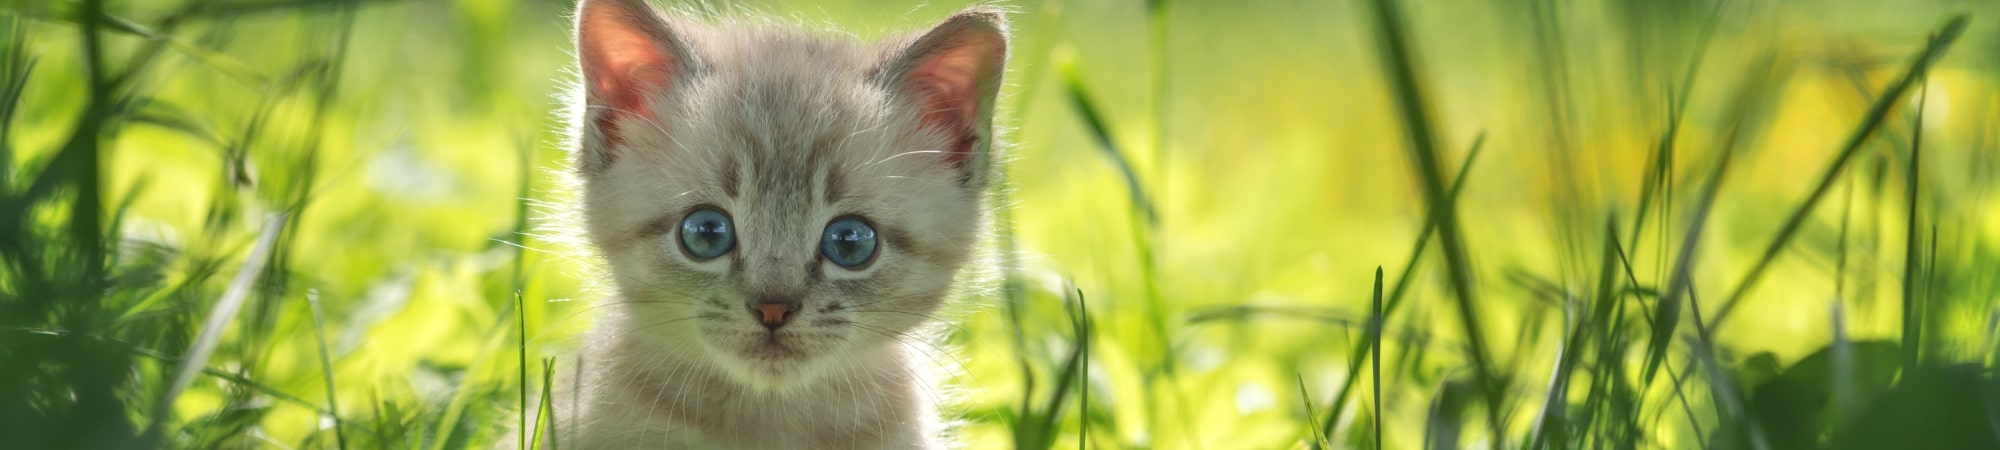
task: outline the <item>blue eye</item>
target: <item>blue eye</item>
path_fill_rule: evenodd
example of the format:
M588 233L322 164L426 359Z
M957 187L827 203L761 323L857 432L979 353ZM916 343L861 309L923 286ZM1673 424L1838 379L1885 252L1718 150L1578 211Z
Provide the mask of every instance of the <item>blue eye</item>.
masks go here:
M707 260L723 255L732 249L735 243L735 235L731 219L722 212L712 209L700 209L691 213L681 222L680 231L681 246L688 254L698 260Z
M855 268L871 262L878 248L876 232L870 225L857 218L842 218L831 222L825 229L820 246L821 253L830 261L844 267Z

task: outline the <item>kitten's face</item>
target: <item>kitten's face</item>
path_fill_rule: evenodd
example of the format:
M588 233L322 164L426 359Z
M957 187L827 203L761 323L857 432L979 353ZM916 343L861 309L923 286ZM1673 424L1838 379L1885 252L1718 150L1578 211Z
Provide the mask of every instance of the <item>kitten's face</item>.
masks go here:
M1005 47L997 16L981 11L962 13L918 40L870 46L763 25L705 28L667 24L635 1L591 0L580 11L579 38L588 100L579 155L589 235L608 260L622 302L610 325L655 349L703 355L752 386L767 389L795 386L832 367L905 341L937 311L978 238L990 129L990 105Z

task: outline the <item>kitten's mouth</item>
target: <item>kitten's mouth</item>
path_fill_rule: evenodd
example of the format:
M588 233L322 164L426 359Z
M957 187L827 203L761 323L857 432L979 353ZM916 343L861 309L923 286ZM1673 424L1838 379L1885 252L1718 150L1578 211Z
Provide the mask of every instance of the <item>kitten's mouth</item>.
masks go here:
M794 348L785 344L782 340L775 336L771 336L749 345L743 352L745 358L754 361L781 361L799 358L799 352Z

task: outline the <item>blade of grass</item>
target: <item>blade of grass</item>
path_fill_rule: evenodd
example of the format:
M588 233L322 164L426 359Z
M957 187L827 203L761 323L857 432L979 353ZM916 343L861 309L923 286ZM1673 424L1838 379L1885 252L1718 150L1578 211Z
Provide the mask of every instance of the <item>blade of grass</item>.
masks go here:
M509 328L500 322L487 331L487 340L480 345L478 355L488 355L478 358L466 371L467 377L457 386L436 423L435 438L428 447L431 450L442 450L447 446L456 430L458 421L474 395L479 382L475 374L488 373L488 364L493 364L497 354L503 347Z
M1460 378L1454 378L1445 381L1441 384L1427 414L1424 448L1431 450L1450 450L1462 448L1459 442L1464 415L1474 397L1479 396L1477 384Z
M1815 188L1792 212L1759 258L1739 281L1737 286L1724 301L1714 316L1711 329L1722 327L1735 309L1756 285L1762 274L1803 224L1806 218L1836 180L1843 169L1870 139L1911 86L1919 80L1928 67L1944 54L1964 31L1969 22L1969 16L1961 14L1954 17L1942 27L1928 43L1925 49L1911 61L1901 77L1887 88L1871 107L1859 126L1852 133L1840 153L1829 163Z
M1369 319L1371 324L1386 324L1389 315L1398 310L1417 269L1427 246L1436 233L1439 217L1435 205L1429 211L1424 227L1408 256L1384 308L1379 312L1380 316ZM1321 426L1321 433L1330 435L1344 411L1352 389L1359 377L1362 359L1379 352L1379 340L1362 339L1349 353L1348 372L1342 387L1337 393L1332 406L1327 411L1328 416ZM1453 205L1464 189L1471 168L1481 154L1486 133L1482 132L1475 137L1454 179L1450 194L1450 201Z
M72 182L86 189L85 194L95 193L99 189L96 183L99 163L97 152L99 135L110 120L106 103L93 101L62 148L42 168L19 197L23 206L52 198L59 187ZM72 226L78 233L77 237L85 239L78 247L85 254L97 254L101 248L101 239L96 231L83 233L86 223L73 221ZM91 195L80 195L73 214L101 209L101 200ZM92 214L78 216L78 220L88 221L93 231L99 218ZM85 273L87 279L92 279L97 272ZM101 267L87 270L98 271Z
M265 267L266 273L246 318L240 322L246 330L238 340L239 354L246 355L244 366L254 370L280 348L276 336L280 314L273 299L283 298L291 280L293 244L298 238L300 226L309 211L318 173L318 156L336 94L347 38L352 29L353 15L338 8L330 8L318 15L307 16L298 50L301 54L333 55L304 65L312 69L300 86L314 88L309 91L310 114L305 115L305 131L286 155L294 157L288 172L294 175L264 189L252 190L264 202L277 204L290 216L278 236L279 244L273 251ZM140 80L132 84L146 83L150 80Z
M258 73L247 64L220 52L208 49L175 35L159 31L133 21L105 13L101 18L110 30L152 41L159 41L226 75L239 80L251 87L262 87L270 84L270 78ZM189 2L190 11L198 11L202 2ZM175 21L185 16L174 16Z
M1238 305L1201 309L1191 314L1185 323L1192 325L1218 321L1246 321L1264 317L1305 320L1343 327L1352 327L1366 319L1354 318L1343 310L1334 308L1270 305Z
M155 405L153 428L155 432L170 416L174 402L196 375L202 371L220 340L225 327L243 306L272 253L279 235L287 222L287 215L276 213L268 217L251 252L222 295L206 315L200 333L193 344L174 370L174 375L165 392Z
M1165 312L1157 288L1151 234L1151 228L1159 223L1156 206L1130 161L1123 156L1111 135L1108 126L1088 94L1073 59L1068 51L1061 51L1058 63L1071 102L1101 150L1113 164L1125 182L1133 207L1144 219L1144 224L1134 224L1132 233L1139 253L1138 259L1141 266L1149 314L1161 356L1161 367L1170 375L1173 371L1173 351L1166 328Z
M1835 294L1830 303L1830 315L1832 378L1831 404L1833 423L1845 423L1855 416L1855 406L1860 394L1855 389L1856 384L1853 377L1854 363L1853 347L1845 329L1845 309L1849 255L1849 238L1854 206L1855 176L1847 176L1844 183L1841 218L1837 240L1835 279Z
M1577 365L1584 346L1592 330L1609 321L1613 308L1619 300L1616 290L1618 278L1618 227L1615 215L1607 221L1601 258L1597 292L1594 301L1592 313L1574 325L1568 340L1559 351L1557 366L1551 376L1548 393L1541 412L1542 420L1538 421L1529 448L1543 448L1545 443L1557 448L1571 448L1565 414L1568 398L1569 374Z
M1918 106L1915 116L1915 123L1911 138L1912 145L1906 176L1906 233L1904 259L1904 274L1901 285L1902 305L1902 364L1905 370L1914 370L1920 362L1920 350L1922 338L1922 320L1916 293L1919 254L1918 227L1920 211L1919 198L1920 185L1924 106L1927 102L1928 82L1918 93Z
M1709 443L1696 415L1683 390L1683 382L1691 372L1684 375L1677 373L1671 361L1666 361L1661 364L1673 380L1671 386L1674 398L1679 404L1688 419L1689 425L1704 449L1708 448ZM1618 361L1622 353L1622 344L1616 339L1624 334L1624 320L1618 320L1600 342L1598 362ZM1638 285L1635 270L1626 251L1612 242L1627 283L1634 286ZM1598 364L1618 372L1613 380L1616 386L1623 387L1623 365L1614 363ZM1611 318L1623 318L1624 302L1619 302ZM1639 414L1627 414L1627 418L1636 421ZM1634 421L1628 428L1636 431L1639 428ZM1638 411L1640 405L1634 404L1631 411ZM1641 312L1650 316L1650 312L1642 308Z
M1542 158L1536 158L1546 165L1545 174L1548 184L1545 212L1550 223L1547 236L1557 253L1564 256L1558 259L1565 278L1579 269L1575 266L1586 258L1581 233L1590 226L1584 222L1584 193L1574 141L1577 111L1575 85L1571 80L1572 65L1564 21L1568 17L1563 10L1567 3L1548 0L1529 0L1514 3L1524 7L1526 16L1530 19L1532 34L1532 60L1530 76L1537 84L1532 91L1539 102L1538 115L1540 122Z
M1068 99L1099 149L1113 165L1126 185L1134 209L1140 212L1148 225L1159 223L1155 205L1130 160L1123 155L1111 134L1108 124L1091 98L1078 69L1072 52L1060 48L1057 53L1057 68L1062 77Z
M211 127L196 121L195 115L172 104L156 99L134 100L136 105L128 120L134 124L146 124L177 132L219 149L228 149L231 145L223 140Z
M1883 217L1888 209L1886 205L1891 196L1888 175L1891 156L1878 153L1869 159L1869 171L1858 174L1865 198L1862 203L1867 209L1859 215L1865 220L1861 249L1858 253L1867 257L1860 265L1868 269L1859 271L1855 285L1854 296L1859 304L1873 304L1882 281L1880 272L1882 255L1887 254L1883 243L1888 242L1887 233Z
M107 240L113 242L125 242L119 235L120 230L124 230L125 221L130 215L131 211L141 194L152 181L154 176L150 174L143 174L134 179L124 192L115 198L119 199L109 212L107 217L109 221L106 225L107 235ZM128 269L133 266L123 259L129 256L114 252L109 255L108 267L123 267ZM143 295L133 294L131 298L144 298ZM107 299L108 304L113 302Z
M1392 88L1411 144L1407 146L1420 179L1425 198L1439 219L1438 235L1447 264L1447 271L1465 333L1478 388L1487 403L1489 427L1494 439L1500 439L1503 388L1493 371L1491 359L1486 349L1477 311L1477 292L1472 285L1472 268L1456 215L1456 208L1450 201L1440 165L1436 131L1433 125L1427 94L1417 78L1413 53L1398 4L1391 0L1375 0L1372 4L1376 26L1378 46Z
M286 244L275 248L268 270L270 282L264 286L269 298L283 297L289 278L285 274L293 273L291 255L295 246L289 244L300 235L299 229L315 198L314 191L318 174L319 155L340 84L340 75L347 52L349 37L354 30L355 15L349 7L334 5L322 9L307 22L308 33L300 46L305 54L326 55L309 79L312 87L318 88L311 92L309 121L298 147L297 159L292 170L296 177L281 185L272 201L281 203L294 219L282 225L279 239ZM268 331L276 321L273 313L265 326ZM268 345L267 350L276 349L278 345ZM266 356L250 363L270 359ZM274 304L267 301L259 304Z
M249 70L245 64L176 37L174 33L183 20L202 11L208 2L187 2L164 18L159 26L151 28L105 13L103 9L86 2L81 9L65 11L58 7L47 19L76 25L82 28L112 31L144 38L148 41L129 56L122 72L114 76L108 73L96 78L99 91L109 93L122 92L123 99L106 105L99 116L107 123L122 117L138 103L131 100L142 98L135 86L144 80L160 54L171 43L196 59L214 63L219 70L254 82L253 87L261 89L267 86L266 79ZM32 11L15 10L17 14L32 15ZM102 67L102 61L96 61L91 67Z
M397 3L410 0L255 0L228 2L209 1L212 5L202 8L199 14L191 15L190 19L211 20L228 20L255 15L310 9L314 7L340 6L344 5L367 6Z
M1308 430L1312 438L1312 445L1320 447L1329 447L1330 443L1324 434L1323 435L1317 426L1319 420L1313 406L1313 402L1302 373L1295 372L1296 379L1302 402L1307 414Z
M1691 404L1688 399L1684 389L1686 381L1694 375L1692 371L1684 373L1677 372L1671 361L1667 361L1663 366L1672 380L1671 389L1674 397L1688 421L1690 427L1697 439L1701 448L1705 450L1710 448L1711 444L1707 434L1701 425ZM1692 364L1691 360L1688 364Z
M1137 253L1136 259L1139 266L1148 322L1152 332L1158 359L1143 378L1148 392L1155 392L1163 374L1168 380L1176 376L1177 352L1168 328L1167 309L1160 294L1154 234L1160 222L1155 201L1149 194L1129 160L1120 152L1105 120L1088 94L1071 52L1059 48L1056 55L1058 69L1062 76L1068 97L1100 149L1114 164L1125 181L1133 209L1143 217L1144 221L1132 221L1130 233ZM1172 410L1179 413L1180 430L1190 433L1199 433L1200 427L1196 427L1187 415L1187 399L1177 386L1168 385L1169 394L1179 407ZM1152 428L1158 429L1160 408L1149 408L1148 420ZM1193 441L1202 441L1197 434Z
M1845 423L1854 413L1854 407L1859 396L1854 376L1855 366L1854 346L1848 337L1845 328L1845 316L1842 300L1836 296L1830 303L1830 318L1831 342L1828 346L1830 359L1830 391L1829 400L1832 422L1836 424Z
M1371 385L1373 389L1373 415L1375 450L1383 450L1383 419L1381 407L1381 369L1380 352L1372 352L1371 372ZM1379 319L1383 317L1383 269L1378 265L1375 275L1372 297L1373 316L1379 320L1371 321L1369 329L1372 340L1379 343L1382 338L1383 325Z
M1698 258L1699 244L1706 229L1706 219L1711 214L1722 185L1739 149L1746 139L1746 127L1774 89L1777 78L1776 56L1763 59L1768 63L1752 69L1745 82L1734 97L1738 100L1732 108L1730 127L1717 160L1705 181L1691 218L1676 255L1666 292L1655 306L1653 326L1642 377L1646 384L1651 383L1665 358L1682 311L1682 299L1689 294L1693 267Z
M1698 298L1691 287L1688 297L1693 325L1696 329L1695 335L1687 337L1695 361L1705 368L1710 388L1718 407L1718 422L1724 426L1738 426L1745 429L1741 436L1748 439L1749 446L1756 450L1771 450L1761 423L1747 417L1747 405L1741 390L1715 356L1715 348L1709 326L1703 320Z
M276 388L239 375L210 367L201 367L199 373L266 396L302 407L320 415L332 414L332 411L326 409L319 404ZM104 342L114 344L134 355L167 364L178 366L185 362L187 358L171 356L154 350L138 347L129 342L98 335L92 335L55 329L8 329L5 331L26 333L30 335L65 336L73 335Z
M1010 274L1005 282L1006 310L1009 322L1009 327L1014 341L1015 359L1021 376L1023 392L1016 410L1022 413L1017 417L1011 418L1009 425L1014 432L1015 443L1018 445L1027 441L1025 433L1027 414L1033 411L1033 401L1035 397L1036 377L1029 359L1025 328L1022 317L1025 309L1025 288L1012 267L1011 261L1015 258L1014 252L1010 251L1006 257L1010 261L1008 270ZM1010 233L1008 240L1011 247L1012 238ZM1006 227L1011 229L1011 224Z
M26 24L19 16L9 15L0 21L0 28L5 28L8 44L0 50L0 186L11 186L13 168L13 119L36 63L36 58L31 57L28 52L29 40L26 33Z
M1668 123L1655 148L1655 153L1649 162L1632 230L1625 247L1637 250L1640 236L1646 224L1656 189L1665 191L1672 181L1670 174L1674 150L1693 87L1715 33L1726 0L1715 2L1697 38L1691 60L1682 76L1678 89L1667 87L1674 99L1668 106Z
M535 444L535 448L540 448L542 443L547 442L551 450L555 450L558 446L555 435L557 425L551 403L555 357L544 358L543 364L542 391L539 405L536 411L532 436L527 441ZM542 440L541 433L544 426L548 428L550 435L547 441ZM523 445L522 450L528 450L531 448Z
M1983 364L1990 365L2000 364L2000 309L1989 312L1985 328L1987 336L1985 344L1987 348L1983 353Z
M1075 333L1079 334L1080 347L1078 351L1078 391L1079 411L1078 450L1087 449L1087 440L1090 434L1090 413L1089 392L1090 382L1089 373L1090 349L1093 341L1091 320L1086 302L1083 301L1081 292L1079 289L1078 315Z
M89 93L88 105L59 156L73 153L78 159L73 167L52 166L50 172L73 176L77 191L70 226L82 259L80 279L88 292L95 292L104 278L106 253L102 224L102 182L101 139L105 130L103 121L112 95L104 80L109 76L109 68L104 64L103 39L100 22L95 16L103 10L102 0L83 0L81 15L86 18L80 28Z
M549 450L560 450L560 439L559 422L556 416L557 412L552 401L553 393L554 370L556 362L556 357L549 357L545 365L543 396L541 400L544 406L540 409L546 410L546 416L538 411L538 416L547 417L548 435L547 443Z
M1930 300L1936 295L1939 281L1936 261L1938 253L1937 249L1938 241L1937 236L1938 224L1932 223L1929 243L1927 253L1927 261L1924 267L1923 285L1916 301L1917 305L1916 313L1918 317L1919 335L1923 334L1922 330L1928 326L1926 322L1930 316L1930 311L1934 302ZM1923 360L1919 359L1917 363L1922 364ZM1923 354L1919 353L1920 358Z
M1148 0L1149 25L1152 32L1153 74L1153 123L1154 138L1153 158L1154 192L1165 196L1170 190L1164 184L1170 171L1166 170L1170 137L1172 72L1171 67L1172 56L1170 42L1171 0Z
M1844 197L1836 251L1837 255L1836 267L1835 296L1836 302L1844 302L1848 300L1847 289L1848 285L1847 278L1849 270L1850 230L1853 219L1856 177L1847 177L1843 192Z
M339 414L340 410L337 397L338 390L335 383L335 378L328 348L326 344L324 318L317 291L308 291L306 296L311 310L317 347L319 351L319 358L322 365L322 373L326 387L326 391L329 415L334 425L336 448L346 450L346 440L343 429L343 420Z
M517 439L517 449L526 450L530 449L528 443L533 442L528 435L530 431L528 417L526 413L528 409L528 370L526 365L528 340L527 336L525 302L517 289L514 296L517 324L518 341L517 345L518 355L517 366L520 378L519 395L519 411L521 411L516 435Z
M1073 383L1087 385L1089 381L1081 378L1087 369L1087 354L1090 343L1090 324L1084 295L1080 288L1072 291L1076 294L1075 301L1076 309L1071 309L1067 303L1064 307L1070 314L1077 347L1059 370L1049 398L1040 412L1032 415L1040 421L1032 426L1039 432L1034 433L1033 448L1047 448L1053 445L1056 434L1056 426L1061 417L1061 411L1068 402L1067 398L1072 392L1071 388ZM1087 409L1084 415L1087 424Z

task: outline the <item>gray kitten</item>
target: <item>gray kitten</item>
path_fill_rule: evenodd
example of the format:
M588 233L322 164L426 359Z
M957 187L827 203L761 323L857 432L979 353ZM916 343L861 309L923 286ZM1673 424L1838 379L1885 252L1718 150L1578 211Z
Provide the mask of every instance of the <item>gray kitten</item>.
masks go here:
M1007 31L1000 11L982 7L967 8L921 34L872 44L768 21L743 20L704 25L661 13L639 0L582 0L577 15L577 49L583 81L575 158L587 240L606 258L616 295L585 340L573 392L558 392L558 431L564 448L935 448L945 445L936 388L926 376L930 345L920 337L972 261L986 220L984 197L993 158L993 106L1006 59Z

